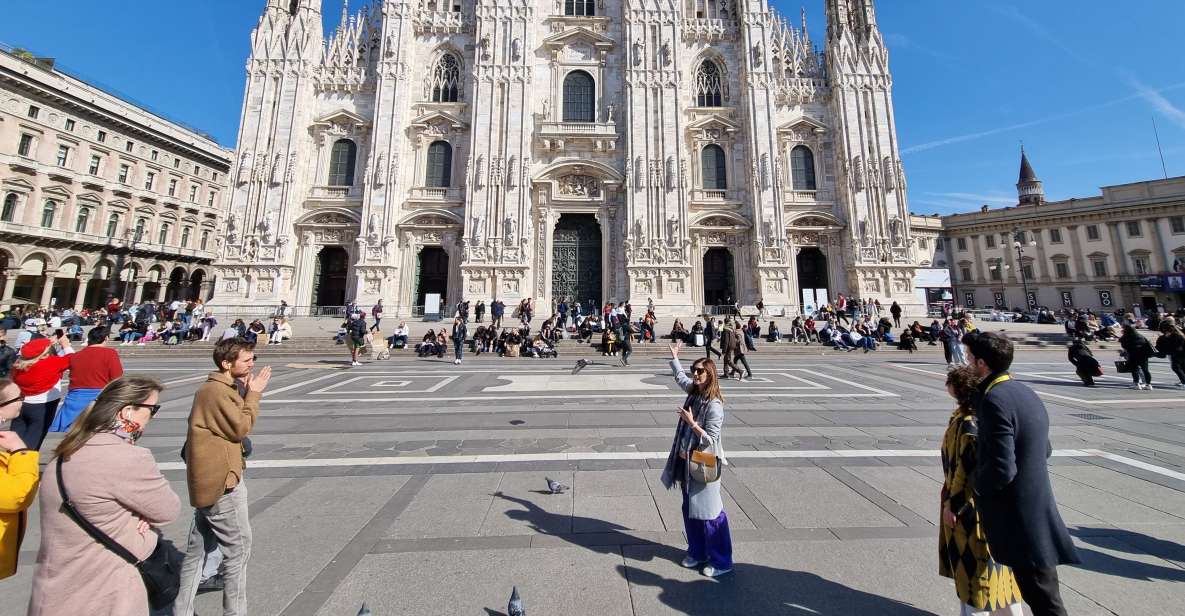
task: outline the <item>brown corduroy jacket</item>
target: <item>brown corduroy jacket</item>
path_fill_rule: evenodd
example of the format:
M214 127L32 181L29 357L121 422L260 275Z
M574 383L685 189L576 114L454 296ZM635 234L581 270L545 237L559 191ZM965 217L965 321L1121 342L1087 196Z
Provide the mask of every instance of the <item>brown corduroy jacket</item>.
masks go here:
M186 455L187 479L191 505L196 508L212 506L222 495L239 484L245 466L242 455L242 442L251 432L258 417L261 393L248 391L245 397L241 396L234 379L219 372L212 372L196 392L188 423Z

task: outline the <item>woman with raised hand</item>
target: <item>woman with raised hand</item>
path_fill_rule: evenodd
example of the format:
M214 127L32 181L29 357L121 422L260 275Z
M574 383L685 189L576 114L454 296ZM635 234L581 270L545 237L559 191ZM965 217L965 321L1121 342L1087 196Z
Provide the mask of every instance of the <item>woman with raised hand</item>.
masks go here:
M731 538L727 516L723 509L720 478L725 460L722 439L724 412L716 368L712 359L699 358L692 365L690 378L684 371L678 359L682 344L677 342L670 345L672 371L677 384L687 393L687 398L678 410L678 422L674 439L661 479L667 490L678 484L682 493L682 512L688 544L687 554L681 564L688 568L702 568L703 575L714 578L731 572L733 567Z

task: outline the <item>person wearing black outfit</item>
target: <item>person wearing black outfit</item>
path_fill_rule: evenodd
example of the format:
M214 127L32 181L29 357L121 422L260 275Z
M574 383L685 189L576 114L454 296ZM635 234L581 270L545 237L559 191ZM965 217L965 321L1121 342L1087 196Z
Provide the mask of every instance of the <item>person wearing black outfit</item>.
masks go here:
M455 357L454 365L460 365L462 361L463 347L466 342L467 336L467 328L465 320L459 316L454 319L452 330L452 339Z
M1099 362L1093 356L1092 352L1081 339L1076 339L1071 344L1068 351L1068 361L1075 366L1077 374L1085 386L1090 387L1095 386L1094 377L1101 375Z
M976 410L979 427L976 443L978 459L975 474L979 513L991 554L997 562L1012 568L1023 598L1035 616L1068 616L1061 597L1056 566L1081 562L1057 508L1046 461L1052 452L1049 436L1049 417L1042 401L1030 387L1010 377L1008 371L1013 360L1014 348L1011 341L995 332L972 332L963 337L968 363L981 379L976 400Z
M705 357L710 360L713 352L719 357L723 357L721 351L714 349L712 345L717 336L717 331L715 318L709 317L703 331L705 351Z
M17 352L7 344L7 340L0 337L0 378L6 378L10 375L11 369L17 358Z
M628 358L632 352L632 337L631 326L628 319L619 315L616 315L612 317L618 341L618 346L621 352L620 358L622 366L629 366Z
M483 322L483 318L486 311L486 305L484 300L480 300L474 308L475 312L475 319L477 323Z
M900 328L900 320L902 312L902 309L898 303L894 301L889 309L893 319L894 327Z
M1162 334L1157 340L1156 344L1157 356L1169 358L1171 368L1180 381L1178 387L1185 390L1185 334L1172 322L1167 320L1162 323L1160 330Z
M1152 390L1151 377L1148 362L1155 352L1150 342L1138 332L1129 324L1124 324L1122 328L1123 332L1119 341L1123 350L1126 355L1133 382L1132 389L1143 389Z

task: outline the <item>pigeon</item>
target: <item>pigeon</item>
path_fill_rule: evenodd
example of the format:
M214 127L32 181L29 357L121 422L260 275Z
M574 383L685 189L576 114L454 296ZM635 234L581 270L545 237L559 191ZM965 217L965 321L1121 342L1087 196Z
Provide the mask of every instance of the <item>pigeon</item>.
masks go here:
M516 587L514 587L507 608L507 616L525 616L525 611L523 604Z
M364 602L361 608L357 615L358 616L372 616L372 612L368 608Z
M573 369L571 374L575 375L588 366L592 364L592 362L586 359L581 358L577 361L575 366Z
M570 487L562 483L549 478L545 478L547 483L548 488L551 494L563 494Z

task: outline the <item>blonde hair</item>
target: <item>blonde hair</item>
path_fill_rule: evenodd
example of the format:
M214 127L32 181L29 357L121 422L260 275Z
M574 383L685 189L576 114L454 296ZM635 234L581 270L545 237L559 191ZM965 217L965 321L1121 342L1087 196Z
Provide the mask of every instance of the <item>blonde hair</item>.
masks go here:
M26 370L41 360L49 356L53 350L53 345L48 345L44 351L34 358L26 359L22 358L12 364L12 370Z
M163 392L163 385L155 378L144 376L124 376L108 384L101 392L92 404L77 418L64 438L55 449L55 455L66 460L83 446L95 433L110 432L118 414L124 407L142 403L154 392Z

